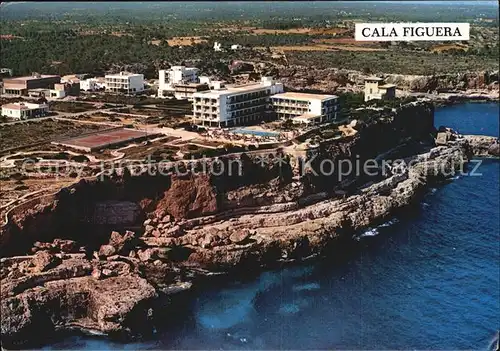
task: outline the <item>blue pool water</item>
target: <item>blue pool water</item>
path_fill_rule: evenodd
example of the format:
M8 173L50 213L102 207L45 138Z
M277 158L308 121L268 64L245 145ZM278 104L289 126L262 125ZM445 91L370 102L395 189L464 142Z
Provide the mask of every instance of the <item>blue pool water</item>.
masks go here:
M214 286L199 293L192 303L188 317L179 319L177 328L159 333L155 340L124 345L93 338L71 337L49 348L103 349L300 349L486 349L500 326L500 310L499 183L500 161L485 159L477 171L483 176L461 176L430 191L418 208L400 217L361 233L358 248L349 260L337 261L330 259L262 274L254 280ZM466 104L438 109L436 113L436 125L449 125L465 133L498 134L498 104Z
M238 128L240 129L235 129L231 131L234 133L241 134L245 134L258 136L269 137L275 137L279 135L280 134L275 132L261 131L248 129L244 129Z

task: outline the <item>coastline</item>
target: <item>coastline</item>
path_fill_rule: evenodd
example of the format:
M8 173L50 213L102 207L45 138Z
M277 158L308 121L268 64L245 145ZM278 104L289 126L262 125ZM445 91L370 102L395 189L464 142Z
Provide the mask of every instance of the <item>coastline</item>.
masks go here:
M446 178L453 169L461 167L475 152L474 143L447 130L438 132L435 140L440 141L439 133L444 133L444 144L438 145L429 144L417 152L411 151L397 155L409 161L416 161L412 167L370 184L363 181L347 192L313 193L298 201L296 188L302 187L293 182L284 188L279 182L274 186L293 201L273 201L279 194L267 194L271 201L245 213L229 209L227 217L212 215L210 185L209 179L199 178L175 179L167 195L172 195L172 189L183 192L190 187L197 189L195 196L208 208L208 212L193 218L174 220L165 211L171 204L155 208L144 222L145 232L141 236L130 232L111 234L108 244L101 242L97 254L53 253L40 249L34 256L8 257L2 259L2 340L13 345L21 345L30 331L40 327L40 319L47 314L59 322L58 329L73 328L103 333L115 338L130 337L139 331L146 335L160 312L154 306L165 297L170 298L173 294L189 290L200 279L210 279L216 273L241 274L321 256L331 249L342 251L355 232L391 217L395 211L412 204L422 196L432 181ZM24 218L15 218L15 223L23 225L27 219L36 220L37 214L57 210L58 203L51 203ZM72 200L67 196L56 200L67 205L78 202L78 196ZM63 296L69 299L59 304L60 311L53 311L51 306ZM84 183L73 195L99 185ZM41 316L33 316L31 311L41 309ZM22 231L26 234L31 233L27 225ZM116 307L118 286L121 295ZM234 202L241 208L242 198ZM58 242L61 249L68 242ZM31 298L35 305L26 304ZM46 325L48 334L52 326Z
M450 94L444 97L439 94L435 94L431 100L435 103L436 107L447 106L465 103L487 103L494 102L498 103L500 101L499 92L497 91L495 92L490 92L490 94L483 94L474 92L470 93L465 92L457 94Z

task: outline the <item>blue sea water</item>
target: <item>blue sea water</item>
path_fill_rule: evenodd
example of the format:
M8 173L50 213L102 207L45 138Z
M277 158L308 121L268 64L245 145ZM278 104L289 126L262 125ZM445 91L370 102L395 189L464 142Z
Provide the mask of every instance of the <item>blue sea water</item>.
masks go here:
M155 340L124 345L90 337L72 337L52 345L46 349L247 349L486 349L500 327L500 309L499 182L500 162L496 160L483 160L477 172L482 176L460 176L429 191L418 209L359 234L358 248L349 260L338 261L332 258L312 263L264 273L250 281L226 283L199 292L192 303L188 318L180 319L176 328L158 334ZM466 133L498 135L499 104L481 104L472 103L441 108L436 111L436 126L447 125Z
M499 103L471 103L453 105L436 109L435 116L435 126L438 127L442 125L453 128L462 134L471 134L499 136Z

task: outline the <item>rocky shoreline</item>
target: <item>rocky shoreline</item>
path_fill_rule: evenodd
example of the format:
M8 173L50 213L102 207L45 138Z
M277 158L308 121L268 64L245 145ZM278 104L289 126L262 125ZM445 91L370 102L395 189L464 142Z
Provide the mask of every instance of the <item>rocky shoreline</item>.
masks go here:
M322 146L317 160L367 158L401 159L406 163L390 167L389 173L369 177L365 174L351 176L341 181L334 180L336 175L315 176L314 172L298 177L296 164L260 166L250 158L242 156L244 176L236 178L189 173L185 176L117 175L103 181L82 181L52 197L38 200L11 214L1 233L1 320L2 346L8 348L28 347L36 342L33 335L50 335L57 330L80 330L125 339L138 335L150 335L157 323L176 310L176 301L199 282L221 274L247 275L266 268L323 255L331 249L342 250L357 231L388 218L400 209L415 203L425 192L431 182L453 176L475 153L482 154L488 139L461 137L447 128L433 129L433 105L421 103L397 111L383 120L360 127L356 137Z
M471 147L474 155L479 157L496 158L500 157L500 146L499 139L495 137L480 135L465 135L464 137L467 141Z
M409 75L380 72L363 73L359 71L334 68L322 68L293 65L289 66L276 65L272 68L269 68L261 73L278 75L287 88L302 90L312 90L320 92L329 93L336 91L353 92L362 92L365 78L374 75L381 77L388 83L394 84L404 92L409 91L416 93L441 93L436 95L445 95L449 92L455 91L454 95L468 95L472 96L482 93L498 100L499 86L499 70L461 73L418 75Z
M459 104L467 102L483 103L492 102L498 102L500 98L499 97L499 91L490 91L486 93L479 91L464 91L458 93L436 94L427 94L426 96L437 106L446 106Z

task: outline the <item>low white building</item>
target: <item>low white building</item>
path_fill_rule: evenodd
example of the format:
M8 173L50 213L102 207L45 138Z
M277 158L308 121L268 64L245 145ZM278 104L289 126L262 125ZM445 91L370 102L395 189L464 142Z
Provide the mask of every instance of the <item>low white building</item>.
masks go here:
M231 45L230 49L233 50L239 50L243 47L242 46L238 44L235 44Z
M38 104L23 102L16 102L2 105L2 116L4 116L22 120L32 118L45 116L49 111L49 106L46 104Z
M289 92L273 95L271 98L272 107L278 118L285 120L291 118L294 123L307 124L319 124L335 120L339 109L338 102L338 96L334 95L316 94Z
M50 89L49 94L51 95L47 96L54 99L58 99L63 98L67 95L66 94L65 90L54 89Z
M125 72L121 72L118 74L111 74L105 75L105 83L106 91L113 92L121 92L129 94L132 94L144 91L144 75Z
M158 97L166 97L171 96L175 94L175 86L199 82L198 77L198 73L199 69L195 67L177 66L173 66L167 70L159 70Z
M82 80L80 82L80 90L87 91L91 91L89 92L95 91L100 89L105 88L105 84L100 84L97 78L88 78L88 79Z
M199 125L215 127L228 127L256 121L269 119L272 115L272 110L270 110L270 96L279 93L283 92L283 84L275 82L271 77L263 77L259 83L255 83L240 85L230 85L215 89L199 92L193 94L193 122Z

